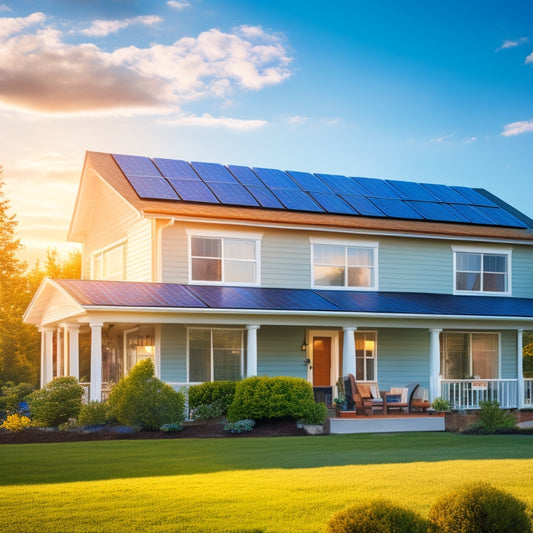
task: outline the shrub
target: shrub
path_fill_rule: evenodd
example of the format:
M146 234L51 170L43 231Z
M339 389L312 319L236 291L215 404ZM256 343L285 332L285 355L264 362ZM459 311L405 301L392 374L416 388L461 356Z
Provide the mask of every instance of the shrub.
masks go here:
M327 406L323 403L313 403L315 404L310 404L306 411L303 415L300 421L304 424L310 424L317 425L324 424L328 414Z
M439 397L434 400L433 399L432 406L433 410L441 412L449 411L451 407L450 402L447 400Z
M527 513L525 503L505 492L483 482L473 482L464 485L450 492L434 503L430 511L429 518L436 531L444 533L512 533L519 532L523 533L532 532L531 523Z
M106 424L109 419L108 413L109 409L108 404L105 402L92 401L87 404L82 406L78 418L78 426L88 426Z
M170 386L155 377L154 366L150 359L146 359L138 363L131 371L130 374L113 387L108 400L111 414L121 423L140 429L158 431L162 425L169 423L181 424L185 418L185 404L183 394L176 391Z
M491 401L481 401L477 421L468 430L481 433L490 434L500 431L504 431L512 429L516 426L516 417L512 414L504 410L500 409L500 403L496 400Z
M45 427L56 427L67 422L69 418L77 418L79 414L82 404L83 389L74 377L56 377L41 389L33 392L28 398L28 403L30 407L31 413L36 424Z
M32 393L34 389L33 385L26 383L22 383L16 384L9 382L1 388L0 401L0 409L4 409L9 412L15 412L19 410L20 403L24 401L26 397Z
M225 423L223 430L232 433L239 433L248 432L252 431L255 425L255 421L250 419L246 419L233 422L229 422Z
M169 424L164 424L160 427L160 431L164 433L174 433L183 430L183 424L179 423L167 423Z
M28 427L32 427L32 422L29 417L23 416L16 414L11 414L13 415L8 415L7 419L0 426L0 428L6 429L13 432L16 432Z
M219 401L215 401L210 404L202 404L198 405L195 409L191 411L192 419L195 420L205 420L217 418L221 417L225 411L221 402Z
M288 377L251 377L237 382L234 399L227 412L227 418L230 422L245 419L263 420L267 419L287 417L299 420L303 418L315 403L312 386L305 379Z
M326 531L328 533L426 533L428 529L428 522L414 512L394 505L390 502L386 500L377 500L372 502L349 507L342 511L332 516L327 525Z
M196 410L200 405L210 405L216 402L222 410L221 415L225 413L232 402L234 397L237 382L229 381L216 381L212 382L208 382L190 387L188 392L189 410Z

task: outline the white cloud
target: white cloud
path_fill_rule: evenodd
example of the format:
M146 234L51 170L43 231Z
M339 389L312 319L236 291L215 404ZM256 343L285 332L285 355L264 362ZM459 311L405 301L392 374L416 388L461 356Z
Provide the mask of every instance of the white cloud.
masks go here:
M517 40L507 40L503 41L502 45L495 50L496 51L504 50L505 49L514 48L526 43L530 40L526 37L522 37Z
M465 144L469 144L474 142L477 141L477 137L473 136L472 137L466 138L464 141Z
M244 131L248 131L260 128L266 125L267 121L258 119L252 120L244 120L225 117L215 117L208 113L199 116L192 114L187 114L171 119L158 121L161 123L173 126L194 126L212 128L221 128Z
M501 135L506 136L513 136L533 132L533 119L526 121L521 121L508 124L504 126L504 129Z
M441 144L445 144L449 143L452 139L453 138L453 134L449 134L445 135L434 138L431 139L430 142L435 143Z
M292 116L294 117L289 117L287 120L288 123L292 125L302 125L308 122L308 117L300 116Z
M337 118L323 119L323 121L322 122L330 126L336 125L344 121L343 120L343 119L338 117Z
M3 4L0 4L0 11L4 11L11 12L11 7L10 9L7 5Z
M529 54L526 58L525 62L526 64L531 63L533 63L533 52Z
M121 20L95 20L89 28L81 30L82 34L90 36L106 36L110 34L118 32L120 30L136 24L145 25L152 25L161 22L162 19L158 16L140 16Z
M25 18L0 18L0 104L7 108L39 113L69 114L92 112L115 112L126 109L143 112L150 108L157 113L169 107L204 98L226 98L236 89L259 90L267 86L281 83L291 75L290 67L291 59L287 54L282 36L266 33L259 27L242 26L226 33L214 28L193 37L183 37L171 45L153 44L146 48L131 46L106 52L93 43L69 44L63 40L63 33L47 23L43 13L36 13ZM111 27L100 27L100 32L111 31Z
M190 6L190 2L181 2L174 0L169 0L168 2L167 0L167 5L172 8L180 11Z

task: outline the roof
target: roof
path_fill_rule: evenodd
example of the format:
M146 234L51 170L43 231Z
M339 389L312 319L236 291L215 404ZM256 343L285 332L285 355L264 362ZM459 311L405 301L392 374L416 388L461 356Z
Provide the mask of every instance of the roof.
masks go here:
M485 190L462 187L330 175L216 164L91 152L87 152L80 189L69 236L73 240L82 240L84 219L81 213L92 206L86 197L93 188L83 185L83 180L101 179L132 207L144 216L161 217L190 217L208 219L344 228L401 233L440 234L504 239L533 240L532 221Z
M216 286L89 280L51 280L84 308L167 308L205 310L285 311L331 313L347 313L377 315L398 315L488 317L508 317L533 318L533 299L495 296L469 296L442 294L362 291Z

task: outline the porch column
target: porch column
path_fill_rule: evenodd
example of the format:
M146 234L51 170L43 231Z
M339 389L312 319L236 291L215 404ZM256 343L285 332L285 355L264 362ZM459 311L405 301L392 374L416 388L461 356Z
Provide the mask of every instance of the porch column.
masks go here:
M40 388L44 387L45 381L44 383L45 377L45 334L43 328L38 328L41 336L40 351Z
M354 332L358 329L355 327L343 327L344 336L343 347L343 376L350 374L356 375L355 347L355 341Z
M50 382L53 378L53 340L54 328L43 328L45 338L44 339L44 368L43 372L44 376L44 381L43 386Z
M56 329L56 376L62 376L66 375L65 372L62 353L63 352L62 348L61 329L62 328L58 327Z
M69 349L68 347L69 357L70 375L74 377L79 380L79 325L74 325L68 324L67 329L69 340Z
M101 401L102 377L102 330L103 322L90 322L91 332L91 369L90 392L90 401Z
M257 330L261 327L258 325L247 325L247 377L256 376L257 374Z
M430 377L429 398L431 403L436 398L440 396L440 342L439 335L442 331L442 329L430 329Z
M66 326L62 324L62 335L63 345L62 349L63 357L63 367L65 376L70 376L69 353L69 348L68 331Z
M523 330L518 328L517 333L517 394L518 398L517 405L519 409L524 408L524 387L523 364Z

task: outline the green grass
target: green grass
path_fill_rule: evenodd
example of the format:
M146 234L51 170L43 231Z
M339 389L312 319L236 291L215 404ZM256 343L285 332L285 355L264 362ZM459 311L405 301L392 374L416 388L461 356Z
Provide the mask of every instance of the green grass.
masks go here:
M311 532L322 531L330 515L352 503L383 497L426 515L432 503L447 490L469 480L486 480L533 505L533 486L530 481L533 470L533 437L520 435L481 436L435 433L430 434L346 435L310 438L242 439L187 439L144 441L119 441L28 445L4 445L0 447L0 500L3 504L1 529L5 532L117 532L234 531Z

